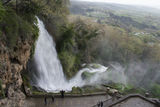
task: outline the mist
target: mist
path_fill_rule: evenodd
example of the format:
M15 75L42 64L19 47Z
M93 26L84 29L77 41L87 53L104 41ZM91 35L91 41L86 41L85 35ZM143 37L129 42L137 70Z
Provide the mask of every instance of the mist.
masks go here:
M115 63L111 63L108 70L106 72L102 73L98 73L96 74L91 78L90 79L88 83L91 84L103 84L118 83L123 84L125 86L130 85L135 87L136 88L142 88L146 90L150 90L151 85L153 85L155 83L160 83L160 75L159 66L158 64L154 64L150 62L131 62L126 66L121 65L120 63L114 62Z

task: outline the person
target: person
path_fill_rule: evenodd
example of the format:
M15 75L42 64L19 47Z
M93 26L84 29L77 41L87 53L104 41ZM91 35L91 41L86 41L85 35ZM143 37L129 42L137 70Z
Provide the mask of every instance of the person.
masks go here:
M103 102L101 100L100 105L102 107L103 107Z
M61 92L60 90L61 96L63 99L64 97L64 93L66 92L62 90Z
M54 96L50 97L52 98L52 102L54 102Z
M99 103L98 101L97 106L100 107L100 102Z
M47 97L45 95L44 102L46 106L47 104Z

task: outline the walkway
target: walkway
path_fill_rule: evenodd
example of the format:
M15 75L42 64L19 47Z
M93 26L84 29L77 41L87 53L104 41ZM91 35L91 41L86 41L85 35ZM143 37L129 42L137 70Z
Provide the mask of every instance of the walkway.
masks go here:
M25 107L92 107L93 105L98 104L96 103L100 101L104 101L106 100L110 98L111 97L106 98L108 97L105 95L97 95L95 96L76 97L65 97L64 99L60 98L55 98L55 100L53 103L52 100L53 99L49 98L47 100L48 105L46 106L45 106L44 102L44 98L27 98L26 102Z

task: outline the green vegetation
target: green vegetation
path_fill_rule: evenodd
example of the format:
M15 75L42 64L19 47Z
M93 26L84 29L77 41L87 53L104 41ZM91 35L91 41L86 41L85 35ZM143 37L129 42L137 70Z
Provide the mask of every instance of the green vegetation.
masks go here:
M159 11L158 9L143 7L135 6L131 6L116 4L98 3L99 4L92 2L94 3L86 2L72 1L71 9L71 13L85 16L90 17L96 19L98 23L104 24L108 24L113 26L117 26L125 29L126 31L131 32L135 31L136 30L144 30L146 31L151 30L149 31L155 33L155 31L157 32L160 28L160 24L159 20L160 16Z
M39 32L39 30L36 24L37 24L37 21L36 16L37 16L46 21L50 21L48 23L50 23L53 25L55 25L51 22L55 22L58 24L56 25L59 29L60 28L59 24L63 24L64 23L60 23L65 17L65 16L67 12L67 8L65 4L66 2L66 0L57 0L59 1L51 0L41 0L11 0L7 2L3 1L5 0L0 0L0 44L2 40L3 42L1 43L7 47L6 50L12 53L8 53L10 54L14 53L15 51L19 45L20 42L24 43L27 42L32 46L31 51L30 58L32 58L34 54L35 48L35 42L38 38ZM34 91L33 87L30 84L28 72L27 73L24 69L25 72L22 73L23 84L27 87ZM1 82L0 85L0 95L4 95L4 91L3 90L1 87ZM0 68L2 68L1 65L0 63ZM60 20L58 22L58 19L62 19ZM7 82L6 85L8 85ZM62 14L63 12L63 16ZM46 25L47 26L47 22Z
M45 24L45 26L50 34L52 35L56 42L57 41L61 38L62 30L61 32L61 27L66 25L67 19L66 21L66 17L69 13L67 5L68 6L69 4L69 0L33 0L42 7L41 12L40 11L39 15Z
M86 71L84 72L83 72L81 76L83 80L88 79L89 79L96 73L91 73Z
M133 85L129 84L124 84L126 85L119 83L114 83L110 84L104 85L106 87L110 87L111 89L115 89L119 91L122 95L133 94L137 93L143 95L145 95L146 91L145 89L138 87L134 87Z
M5 9L0 1L0 22L4 19L5 13Z
M92 64L92 68L96 69L101 67L99 66L101 65L96 64Z
M37 38L38 34L37 26L33 23L36 23L36 19L35 16L38 12L39 7L35 4L26 0L24 0L17 4L17 5L16 9L12 8L14 7L14 3L11 2L10 5L6 6L2 6L0 2L0 13L3 18L1 18L0 25L0 31L4 33L5 34L7 38L6 39L8 45L11 49L15 47L18 39L21 38L23 40L29 39L30 40L35 40ZM29 10L30 9L32 10Z
M144 9L140 8L137 6L130 6L115 4L93 3L81 2L73 1L70 9L72 14L76 15L78 21L80 19L89 20L91 20L87 22L88 24L92 20L91 24L94 24L96 29L98 33L95 37L87 41L84 47L86 47L83 52L79 51L79 53L84 54L86 59L80 64L87 63L100 63L106 66L110 66L110 63L115 62L121 65L125 70L125 75L129 76L129 85L123 86L125 85L119 84L113 85L114 88L120 90L120 92L125 94L132 93L138 93L143 94L149 89L154 97L159 97L159 91L158 93L159 88L158 86L160 82L159 69L160 69L159 65L160 59L160 46L159 35L160 25L159 21L160 15L156 9L148 8L144 7ZM91 75L83 73L83 77L88 77ZM75 20L72 15L68 20ZM112 75L111 78L107 78L108 80L112 80ZM90 30L90 28L84 28L86 29ZM153 81L150 79L155 78ZM75 23L77 21L71 21ZM82 34L86 34L83 31ZM152 85L155 83L156 85Z
M72 87L72 89L71 93L74 94L82 94L83 92L83 90L81 88L77 87Z
M68 92L65 92L65 95L79 95L92 94L100 92L104 92L105 91L101 89L100 86L86 86L84 87L72 87L72 90ZM43 91L33 90L32 93L34 95L52 95L56 96L57 95L61 95L59 91L59 93L48 93Z
M57 42L57 47L56 47L58 51L59 57L63 66L64 73L65 73L68 78L70 78L74 76L78 71L80 69L80 65L85 62L87 62L86 55L87 46L88 42L89 41L97 36L97 29L93 27L90 25L85 24L85 22L80 19L72 23L69 23L69 24L62 28L62 32L63 32L60 39Z
M150 88L151 93L153 96L154 97L160 98L160 85L158 84L154 84L156 83L152 84L151 89Z
M34 42L38 37L38 29L35 23L37 23L36 17L34 16L38 15L41 16L44 20L48 19L52 25L54 25L53 21L55 22L59 22L55 25L59 28L59 27L57 24L61 21L65 18L64 16L67 12L66 5L65 5L63 0L57 0L60 2L55 2L54 0L50 0L47 2L44 0L41 1L37 0L24 0L16 2L15 2L12 0L6 4L3 7L2 2L0 2L0 32L5 34L7 38L7 43L8 45L11 49L15 47L18 39L19 37L23 40L29 39L32 40L33 38ZM60 21L56 20L57 19L61 19ZM46 25L48 27L49 25L50 24ZM56 15L57 17L55 20ZM57 28L56 30L58 31ZM52 29L54 29L53 27ZM63 19L62 18L63 16ZM34 53L34 50L33 51Z
M79 87L73 87L71 92L69 93L74 94L93 94L97 92L103 92L103 90L98 86L85 86L81 88Z
M32 90L32 86L31 86L29 78L27 74L23 73L22 74L23 85L30 89L31 90Z
M66 72L64 73L70 77L74 74L71 73L71 71L73 71L74 64L77 62L75 62L76 60L76 56L75 56L68 52L63 52L59 54L59 57L63 66L63 67Z
M4 40L10 50L14 50L17 45L19 40L25 41L26 40L32 42L31 57L34 55L35 45L35 41L37 40L39 31L36 25L37 21L35 15L39 16L43 20L48 31L53 35L57 45L56 46L58 53L58 55L61 61L65 75L69 79L75 75L81 67L81 64L86 63L100 63L108 67L109 62L118 62L126 67L132 62L150 62L155 65L156 66L150 67L156 70L160 68L158 65L160 61L160 43L159 39L160 35L160 26L159 19L154 16L149 16L143 17L148 13L143 13L142 18L140 14L135 16L134 15L127 14L125 12L115 11L117 8L110 11L108 10L102 10L93 6L83 9L83 8L87 6L82 5L78 6L80 14L88 17L74 16L66 17L69 14L67 5L69 1L63 0L22 0L16 3L12 0L6 5L2 5L2 1L0 1L0 40ZM132 85L112 84L112 87L119 90L122 94L135 93L139 93L144 94L145 90L142 88L136 88ZM101 91L98 86L93 87L87 86L82 88L77 87L73 87L70 93L77 94L89 93ZM160 93L160 87L159 83L160 80L156 80L154 84L149 87L151 92L154 97L159 97ZM29 78L28 74L22 74L23 78L24 85L31 89L33 92L33 94L41 94L46 92L40 92L35 89L31 86L29 82ZM95 74L93 73L86 72L82 73L82 79L88 79ZM2 81L0 81L0 96L4 97L4 91L2 87ZM149 72L144 76L154 73L150 70L146 70ZM92 68L98 68L99 66L95 64ZM137 81L135 77L133 81ZM150 19L156 19L153 21ZM128 68L125 72L127 73ZM74 11L75 13L78 11Z
M91 58L96 60L98 59L105 63L105 62L114 61L124 64L126 64L130 62L131 61L141 61L148 60L156 62L156 61L160 61L159 52L160 47L159 44L159 40L155 39L154 40L154 41L150 39L152 37L148 36L144 36L142 40L142 37L131 36L126 32L119 30L118 28L106 25L105 24L105 28L103 27L104 34L97 36L97 38L96 39L92 41L91 46L92 47L94 48L90 48L89 52L92 57L94 58ZM94 45L96 42L96 46Z

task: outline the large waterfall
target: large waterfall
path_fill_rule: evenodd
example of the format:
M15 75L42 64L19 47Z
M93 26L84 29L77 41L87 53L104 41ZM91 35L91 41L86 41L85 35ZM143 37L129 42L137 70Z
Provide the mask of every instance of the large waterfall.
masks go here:
M42 89L48 92L57 92L61 90L65 90L68 91L72 90L72 87L75 86L81 87L81 86L95 83L99 78L98 76L102 73L104 73L107 69L108 68L98 64L99 67L95 68L90 67L84 68L78 72L76 76L70 80L66 80L65 76L64 75L62 67L57 55L57 53L55 47L55 43L50 35L45 28L44 24L43 23L40 19L37 18L38 22L39 32L39 37L37 42L34 56L34 60L36 64L37 70L36 74L39 74L37 75L32 75L34 78L35 83L31 85L33 85ZM81 75L82 75L83 72L96 73L96 75L94 75L90 81L82 79ZM100 76L104 76L103 74ZM91 66L93 65L91 64L90 64Z
M39 36L38 40L36 44L35 54L34 57L37 67L38 73L39 75L34 77L35 80L36 78L37 83L36 85L41 88L47 91L53 91L62 89L66 83L66 81L63 72L61 64L59 60L58 61L57 53L55 48L55 44L52 38L45 28L45 27L42 21L40 21L37 17L38 22L39 32Z

